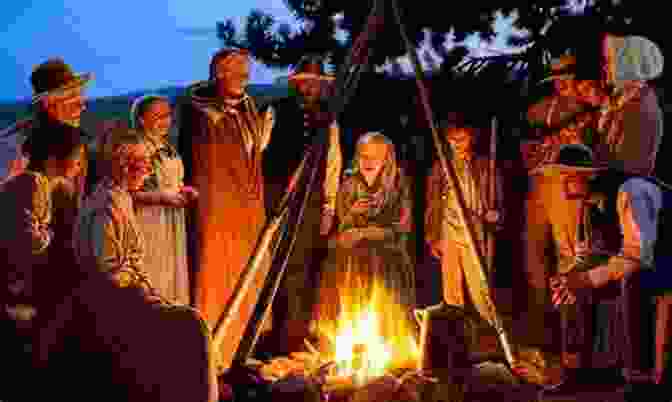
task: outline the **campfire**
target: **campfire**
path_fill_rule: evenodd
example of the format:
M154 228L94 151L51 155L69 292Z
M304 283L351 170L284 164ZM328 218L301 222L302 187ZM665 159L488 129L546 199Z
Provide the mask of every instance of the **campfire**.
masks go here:
M269 362L261 364L260 373L267 380L276 381L293 376L304 377L321 385L323 392L329 394L354 392L373 384L384 382L398 389L404 382L412 377L421 377L418 368L420 354L415 325L407 308L394 302L392 294L379 284L372 292L372 296L365 305L342 299L337 319L315 322L313 328L320 341L315 345L305 340L307 352L296 352L287 357L276 358Z
M354 378L359 385L397 369L417 369L419 354L416 337L416 332L410 319L410 314L405 308L394 302L388 291L381 285L375 287L370 301L366 305L344 302L340 309L338 318L334 321L321 321L317 323L317 331L325 341L320 346L320 354L326 356L327 360L334 363L333 375Z

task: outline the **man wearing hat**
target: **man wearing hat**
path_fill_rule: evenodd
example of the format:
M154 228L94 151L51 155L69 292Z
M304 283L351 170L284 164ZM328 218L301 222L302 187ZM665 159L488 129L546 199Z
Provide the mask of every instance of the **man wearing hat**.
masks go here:
M220 320L253 253L266 223L264 200L264 180L262 168L262 155L269 141L274 121L273 110L260 111L246 90L249 79L250 61L248 51L241 49L222 49L211 58L209 80L196 83L187 88L188 102L180 113L180 152L184 160L186 182L199 189L200 197L189 222L190 261L195 273L195 303L213 331ZM265 269L261 269L250 287L244 290L245 297L238 311L234 312L238 318L227 331L227 339L218 347L223 368L229 368L265 282Z
M645 337L647 327L653 324L647 320L648 303L642 284L642 275L654 268L654 249L658 236L658 222L663 202L663 195L658 182L654 179L626 173L612 169L606 170L593 167L593 153L585 147L569 145L562 148L557 163L551 167L564 182L564 197L582 202L589 208L598 208L591 216L601 215L607 223L607 230L619 227L622 238L611 244L594 242L583 252L584 258L578 259L569 271L551 278L552 300L556 306L575 303L579 299L589 296L597 298L606 294L601 292L615 287L623 317L619 333L623 335L624 351L624 366L623 375L629 386L626 391L626 400L641 400L643 393L649 391L646 399L653 397L650 386L653 382L650 358L645 349L653 344L652 339ZM588 258L606 254L608 258Z
M339 127L328 107L328 98L333 91L334 77L325 73L323 56L309 54L302 58L289 78L289 83L296 92L296 96L281 99L273 104L276 115L276 122L270 143L264 158L264 173L267 185L266 205L269 210L275 207L284 194L295 171L317 137L327 134L327 142L322 149L322 158L317 166L316 154L310 158L300 183L307 183L313 167L319 170L305 209L303 218L296 231L296 240L287 265L284 282L274 304L276 308L274 318L276 333L271 339L282 339L274 344L282 345L279 354L298 350L303 347L303 340L307 337L315 296L309 289L318 287L308 285L317 279L322 260L326 254L327 242L326 235L330 234L335 213L336 199L342 167L342 158ZM281 256L284 250L278 250Z
M525 204L525 226L523 236L525 265L528 287L528 300L527 311L530 328L527 342L530 346L539 347L545 352L562 352L564 366L576 366L584 356L571 351L567 336L558 326L568 327L567 322L577 318L578 311L562 311L563 316L558 322L556 312L549 307L547 281L549 272L565 272L575 260L577 241L577 229L581 211L581 202L563 198L563 185L561 179L546 168L556 159L560 148L563 144L579 144L589 142L593 108L581 101L578 95L577 83L574 79L576 65L575 57L563 56L551 65L552 74L546 79L553 81L555 93L529 108L528 115L530 122L539 127L544 135L539 139L523 145L523 154L529 170L529 186Z
M16 160L20 161L30 153L31 142L42 136L48 136L53 126L62 122L79 128L82 113L85 109L85 99L83 95L83 87L93 78L90 73L77 74L61 58L54 58L46 61L35 68L30 77L30 81L33 88L32 104L35 116L29 120L20 122L6 130L2 136L4 142L13 144L14 155L9 155L11 159L4 164L3 168L13 164L15 175L25 163L17 165ZM80 187L83 192L84 180L79 180ZM86 178L86 168L82 172L81 179Z

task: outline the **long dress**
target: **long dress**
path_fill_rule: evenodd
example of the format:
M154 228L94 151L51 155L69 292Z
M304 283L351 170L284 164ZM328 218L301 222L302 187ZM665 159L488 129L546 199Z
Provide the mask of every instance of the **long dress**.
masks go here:
M356 314L364 312L372 301L378 309L384 306L384 312L379 310L380 324L379 331L389 342L405 341L396 335L409 334L410 312L415 302L414 270L408 253L407 238L410 232L411 200L409 185L404 176L399 172L392 192L382 191L380 180L370 187L358 172L344 180L337 199L337 214L339 221L339 233L351 230L362 230L373 227L382 228L385 233L384 238L362 240L351 246L333 239L321 276L316 317L317 329L325 334L339 330L338 321L342 314ZM367 213L357 214L350 209L363 194L374 194L376 206ZM403 345L393 345L392 350L403 350Z
M136 216L139 227L145 242L145 269L150 281L161 296L166 299L179 304L189 304L189 277L187 261L185 218L184 209L158 205L136 205ZM149 138L147 140L148 148L152 150L152 173L145 182L142 191L179 192L183 184L184 168L181 159L174 148L169 143L157 144Z
M197 308L202 312L211 329L215 328L232 297L237 284L254 251L266 221L262 164L262 153L268 143L272 122L271 114L259 113L252 98L246 96L234 103L217 97L213 87L199 83L189 89L191 109L184 110L190 113L182 123L191 131L181 131L182 153L190 172L187 182L191 182L199 191L198 203L195 209L193 253L192 257L195 261L196 281L195 303ZM223 366L230 364L252 314L270 266L270 260L266 260L251 288L247 289L244 300L236 314L237 319L227 331L227 339L219 346Z

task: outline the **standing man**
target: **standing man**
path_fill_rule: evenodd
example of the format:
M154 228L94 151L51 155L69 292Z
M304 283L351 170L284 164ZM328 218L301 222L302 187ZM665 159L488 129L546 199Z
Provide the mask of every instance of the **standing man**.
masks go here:
M188 88L189 105L182 117L180 134L181 152L185 160L186 181L199 189L200 195L192 224L192 255L196 273L195 305L203 314L211 329L215 329L227 305L234 296L233 292L254 251L266 221L264 202L264 183L262 167L262 154L269 141L274 120L272 110L260 112L246 90L249 79L250 60L247 50L225 49L216 53L211 60L209 81L196 83ZM218 346L223 366L228 367L231 363L266 278L261 269L236 315L240 320L227 330L227 340Z
M576 259L577 229L581 214L581 205L579 201L563 197L563 181L547 169L550 163L554 163L562 144L581 144L592 141L591 130L596 124L594 108L581 99L575 75L576 71L576 59L571 56L564 56L553 63L551 76L547 79L553 81L554 93L528 108L528 121L543 135L537 140L523 145L523 157L528 168L529 185L525 203L525 224L523 236L525 267L528 287L527 318L529 325L526 342L530 346L541 349L546 355L561 352L563 366L576 366L582 357L575 351L571 351L567 323L575 319L580 312L576 310L564 309L559 314L551 308L548 289L548 275L553 272L565 273ZM555 386L560 382L561 378L548 378Z
M276 207L286 190L292 177L308 150L326 152L317 166L317 153L313 153L300 181L307 184L313 168L318 169L315 186L308 198L303 217L296 230L296 240L290 254L283 283L274 304L274 341L279 347L278 353L285 354L302 349L304 340L308 337L315 296L311 289L317 289L317 279L322 260L326 254L327 242L326 236L330 234L335 214L335 206L342 166L342 156L340 142L340 130L334 116L328 109L328 98L333 89L334 77L326 74L322 57L315 55L307 55L298 64L288 80L298 95L279 100L273 106L276 113L276 122L270 143L264 157L264 174L267 186L266 199L269 212ZM325 148L319 150L310 146L318 135L324 135L326 130L328 137ZM295 219L304 194L300 190L292 214ZM278 255L282 261L285 249L280 249Z

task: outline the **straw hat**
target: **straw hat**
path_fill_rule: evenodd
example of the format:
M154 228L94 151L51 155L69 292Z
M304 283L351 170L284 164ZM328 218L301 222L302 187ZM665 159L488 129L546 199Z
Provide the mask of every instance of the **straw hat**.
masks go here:
M94 77L89 73L78 74L74 73L70 66L65 63L62 59L56 58L50 59L36 67L33 71L30 78L34 93L32 99L32 104L36 103L45 97L59 91L64 91L84 86Z

